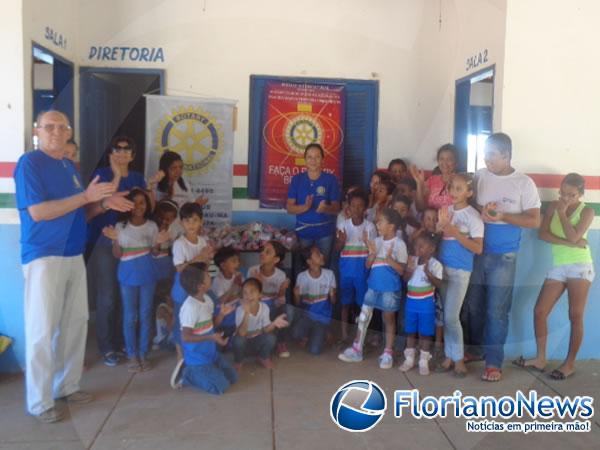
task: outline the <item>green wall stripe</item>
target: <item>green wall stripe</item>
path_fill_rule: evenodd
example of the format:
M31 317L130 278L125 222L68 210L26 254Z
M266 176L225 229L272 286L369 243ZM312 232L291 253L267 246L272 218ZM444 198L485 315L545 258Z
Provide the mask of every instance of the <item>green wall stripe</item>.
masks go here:
M239 187L234 187L233 190L233 199L248 199L248 195L247 188Z
M0 208L5 208L12 209L16 208L16 204L15 195L14 193L0 193Z

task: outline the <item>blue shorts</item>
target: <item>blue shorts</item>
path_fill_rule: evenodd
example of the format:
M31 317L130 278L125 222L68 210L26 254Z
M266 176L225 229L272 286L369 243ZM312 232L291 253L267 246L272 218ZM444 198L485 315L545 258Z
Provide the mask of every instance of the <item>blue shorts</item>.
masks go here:
M404 323L404 330L406 334L418 334L422 336L434 336L436 323L435 317L436 313L435 298L431 297L430 298L417 300L409 298L406 301Z
M343 306L355 304L362 306L367 289L367 278L359 276L344 276L344 274L340 274L340 292L341 290L340 301Z
M369 306L384 312L397 312L400 308L400 292L389 291L385 292L368 289L365 294L363 305L365 306Z

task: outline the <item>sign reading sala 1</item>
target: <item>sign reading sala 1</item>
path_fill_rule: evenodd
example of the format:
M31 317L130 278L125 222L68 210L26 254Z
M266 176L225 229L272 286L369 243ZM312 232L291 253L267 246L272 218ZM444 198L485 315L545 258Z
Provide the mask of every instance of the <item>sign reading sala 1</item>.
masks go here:
M472 56L471 56L466 59L466 70L467 72L480 66L488 62L488 49L485 49Z
M90 60L107 61L120 61L153 62L164 62L165 60L164 52L162 47L137 47L117 46L113 47L91 46L89 51L88 58Z
M47 26L45 29L45 39L51 42L58 47L65 49L67 48L67 39L61 34L52 29L51 27Z

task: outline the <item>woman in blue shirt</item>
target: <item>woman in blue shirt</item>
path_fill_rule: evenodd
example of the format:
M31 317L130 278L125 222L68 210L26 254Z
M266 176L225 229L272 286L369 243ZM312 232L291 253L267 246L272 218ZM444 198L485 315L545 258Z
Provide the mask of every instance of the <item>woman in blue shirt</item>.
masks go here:
M305 148L304 157L307 170L293 177L288 191L287 208L287 213L296 215L296 232L301 248L307 248L314 244L318 246L328 262L329 261L336 225L336 217L340 209L340 192L336 177L323 171L323 162L325 153L321 145L317 143L311 143Z

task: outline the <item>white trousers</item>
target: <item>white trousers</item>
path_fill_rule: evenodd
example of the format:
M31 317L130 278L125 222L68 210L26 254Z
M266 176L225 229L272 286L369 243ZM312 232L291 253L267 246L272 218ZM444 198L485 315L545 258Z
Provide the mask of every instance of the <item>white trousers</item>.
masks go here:
M25 302L26 380L27 406L29 413L36 415L54 407L54 399L66 396L79 390L79 384L82 373L87 333L88 309L86 274L83 258L81 255L73 257L45 257L37 259L23 266L25 281Z

